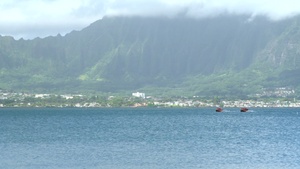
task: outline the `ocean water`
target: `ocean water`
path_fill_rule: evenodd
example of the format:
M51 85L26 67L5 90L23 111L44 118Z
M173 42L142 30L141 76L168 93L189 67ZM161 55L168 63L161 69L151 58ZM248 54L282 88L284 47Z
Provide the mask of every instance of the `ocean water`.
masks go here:
M238 108L226 109L221 113L217 113L213 108L187 109L144 108L132 109L128 108L122 109L95 109L73 108L67 109L49 108L37 109L1 108L0 113L0 168L7 169L170 169L258 169L292 169L300 168L300 109L292 108L277 108L251 109L246 113L240 113Z

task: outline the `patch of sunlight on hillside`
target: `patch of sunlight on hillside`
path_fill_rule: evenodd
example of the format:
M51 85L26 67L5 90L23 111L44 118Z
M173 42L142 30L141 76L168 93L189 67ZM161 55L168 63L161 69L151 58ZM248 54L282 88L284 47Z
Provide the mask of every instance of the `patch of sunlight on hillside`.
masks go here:
M77 78L80 80L84 81L89 79L88 75L84 74L82 75L81 75Z
M86 74L82 74L84 75L80 75L78 78L79 80L84 81L90 80L94 80L99 82L100 81L105 81L105 79L98 77L92 78L88 75Z

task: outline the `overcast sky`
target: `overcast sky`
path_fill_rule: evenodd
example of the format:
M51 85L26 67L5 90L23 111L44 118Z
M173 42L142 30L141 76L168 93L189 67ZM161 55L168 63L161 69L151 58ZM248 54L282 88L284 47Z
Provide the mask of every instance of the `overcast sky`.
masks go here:
M80 30L95 21L107 15L131 15L154 16L166 16L171 17L183 12L192 17L201 17L216 16L222 13L245 14L249 14L254 17L258 15L265 15L273 20L278 20L293 16L300 13L300 0L286 0L282 1L268 0L0 0L0 34L13 36L17 39L21 38L30 39L37 37L43 37L51 35L57 35L59 32L62 36L73 30Z

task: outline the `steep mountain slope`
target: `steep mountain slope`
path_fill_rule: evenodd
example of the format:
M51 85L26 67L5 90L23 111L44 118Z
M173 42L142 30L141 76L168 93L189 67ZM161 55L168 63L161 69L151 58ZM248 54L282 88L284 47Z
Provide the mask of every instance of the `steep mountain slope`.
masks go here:
M170 18L115 17L111 18L107 17L97 21L81 31L74 31L64 36L48 37L43 39L37 38L33 40L15 40L9 37L0 37L0 76L1 80L0 87L14 89L63 91L70 90L116 91L123 90L132 90L141 88L145 90L170 89L179 89L183 92L203 94L223 93L234 94L245 85L256 86L248 89L253 92L260 86L274 84L279 86L284 84L280 77L294 76L298 70L299 55L298 46L299 23L297 17L282 21L273 22L263 17L258 17L253 20L249 20L249 16L224 15L212 18L198 18L200 19L182 17ZM254 72L260 72L258 77ZM266 83L268 79L273 83ZM292 82L297 85L297 80ZM294 64L292 68L290 62Z
M300 76L299 78L300 70L300 40L299 42L300 36L300 17L294 19L279 36L268 44L261 54L257 58L261 63L265 63L264 68L269 70L269 74L273 74L268 80L276 86L281 86L300 87Z
M113 49L108 52L112 59L103 75L108 79L113 74L116 79L124 78L126 75L135 77L145 76L153 78L160 76L170 78L176 78L190 74L210 74L216 71L231 68L235 70L240 70L250 65L257 52L263 49L272 37L282 31L281 27L274 31L272 27L279 26L261 18L247 24L247 17L237 17L223 16L223 17L198 20L185 18L167 19L147 18L117 18L109 19L110 23L106 23L105 19L95 23L81 33L91 32L95 31L94 36L98 34L98 39L94 38L93 44L98 48L103 49ZM102 24L114 29L104 32L100 29ZM93 76L99 72L92 72ZM105 37L110 35L112 38ZM114 69L117 67L123 69ZM104 56L103 52L100 56Z

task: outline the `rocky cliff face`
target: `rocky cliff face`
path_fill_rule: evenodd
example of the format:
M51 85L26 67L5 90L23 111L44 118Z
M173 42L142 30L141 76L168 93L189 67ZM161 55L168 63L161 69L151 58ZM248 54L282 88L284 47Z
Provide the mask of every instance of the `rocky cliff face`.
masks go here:
M262 17L258 17L252 21L248 20L249 16L224 15L220 17L196 19L182 17L174 18L157 18L125 17L107 18L97 21L81 31L75 31L64 36L48 37L43 39L37 38L33 40L15 40L9 37L0 37L0 77L5 80L1 81L0 87L23 88L38 88L48 90L65 90L69 85L79 90L85 89L106 91L136 89L146 86L159 87L166 87L177 84L185 88L181 81L191 79L191 83L197 82L197 89L203 87L207 82L197 78L205 76L209 79L220 80L216 77L225 72L234 73L236 77L225 83L227 87L234 83L244 83L239 76L243 77L253 70L260 73L260 79L256 84L261 86L270 74L276 84L281 85L280 77L287 74L293 77L299 68L300 60L300 43L299 39L300 31L297 17L282 21L274 22ZM215 86L215 90L221 91L219 86ZM263 70L268 67L268 71Z

